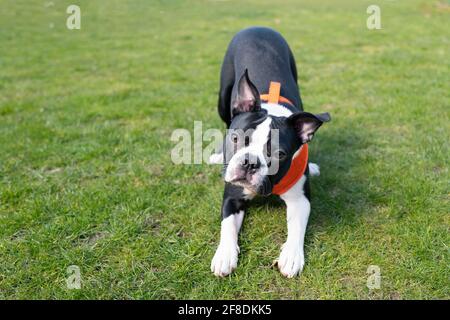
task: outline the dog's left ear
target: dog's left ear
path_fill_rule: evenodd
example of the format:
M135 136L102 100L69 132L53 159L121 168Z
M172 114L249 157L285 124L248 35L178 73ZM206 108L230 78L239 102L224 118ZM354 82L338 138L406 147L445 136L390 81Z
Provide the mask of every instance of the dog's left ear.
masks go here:
M257 89L254 84L250 80L248 74L248 70L246 69L238 82L237 95L232 107L232 116L245 112L255 112L261 110L261 102L259 93Z
M288 119L288 123L292 125L296 131L299 138L302 144L306 143L312 140L314 134L318 129L324 122L329 122L331 119L329 113L323 113L315 115L307 112L301 112L291 115Z

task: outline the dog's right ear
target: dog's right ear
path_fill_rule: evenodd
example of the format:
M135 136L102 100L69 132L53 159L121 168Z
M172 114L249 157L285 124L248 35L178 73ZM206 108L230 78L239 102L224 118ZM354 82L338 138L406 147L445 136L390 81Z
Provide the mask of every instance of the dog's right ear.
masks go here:
M232 107L232 117L244 112L255 112L261 110L261 102L259 93L257 89L254 85L250 80L248 74L248 70L246 69L240 79L238 84L237 95Z

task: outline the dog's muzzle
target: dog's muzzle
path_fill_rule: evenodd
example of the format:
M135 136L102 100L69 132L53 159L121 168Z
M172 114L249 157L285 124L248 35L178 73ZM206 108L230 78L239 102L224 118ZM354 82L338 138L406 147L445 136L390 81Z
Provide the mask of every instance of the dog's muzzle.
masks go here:
M258 156L251 153L245 153L232 160L225 176L225 181L248 189L256 193L264 195L271 191L269 189L270 182L267 176L267 167Z

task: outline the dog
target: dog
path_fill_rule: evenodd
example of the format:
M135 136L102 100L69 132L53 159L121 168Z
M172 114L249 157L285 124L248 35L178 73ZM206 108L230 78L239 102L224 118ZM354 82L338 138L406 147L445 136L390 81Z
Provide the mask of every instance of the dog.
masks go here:
M216 276L223 277L229 275L237 266L239 250L238 237L248 203L256 196L279 195L287 207L287 221L288 235L277 261L278 268L283 275L289 278L294 277L302 271L304 264L304 236L310 212L310 197L309 174L319 174L319 167L311 162L308 167L307 145L321 125L331 120L329 113L313 114L304 111L297 80L296 64L292 53L285 39L276 31L263 27L252 27L238 32L231 41L226 52L221 69L218 111L227 128L227 133L224 139L222 152L211 156L210 163L224 163L224 176L225 184L221 215L220 242L211 263L211 270Z

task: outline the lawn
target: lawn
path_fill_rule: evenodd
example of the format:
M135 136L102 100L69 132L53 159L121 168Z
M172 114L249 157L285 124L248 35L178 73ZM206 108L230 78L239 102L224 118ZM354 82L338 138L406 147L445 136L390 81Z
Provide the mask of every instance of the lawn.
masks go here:
M449 243L449 207L450 8L447 1L332 1L225 1L71 0L56 1L0 0L0 298L9 299L370 299L450 299ZM203 129L224 127L216 111L220 65L228 43L237 30L254 25L272 26L284 35L296 56L305 110L313 112L330 112L334 120L320 129L310 146L311 160L320 164L322 176L312 178L312 210L306 237L306 265L300 277L286 280L272 265L286 237L285 208L276 201L259 201L250 208L240 238L241 253L237 271L227 278L216 279L208 269L219 239L222 190L221 166L201 165L176 165L171 162L171 132L178 127L193 131L194 121L203 121ZM81 30L66 29L66 7L74 2L81 7ZM382 30L368 30L366 8L375 2L380 6ZM81 290L66 288L67 268L72 265L80 267ZM381 271L380 289L367 289L368 266L377 265Z

